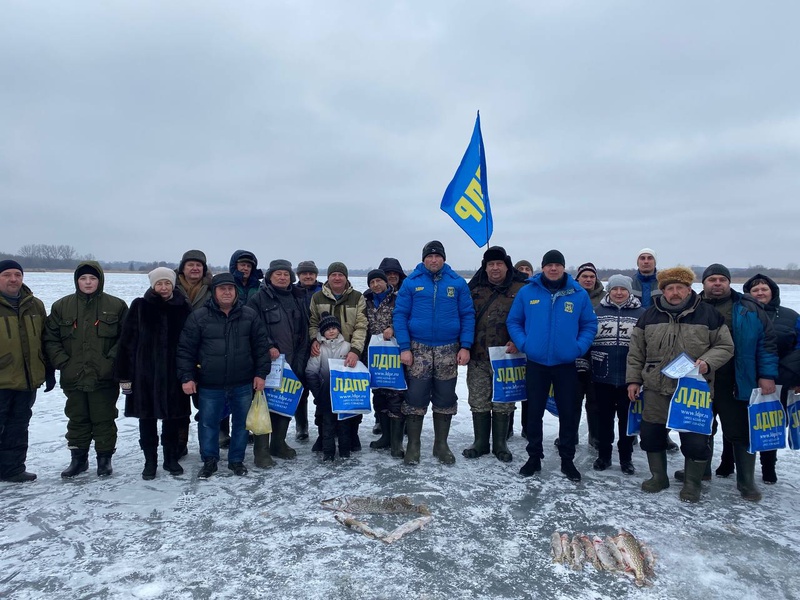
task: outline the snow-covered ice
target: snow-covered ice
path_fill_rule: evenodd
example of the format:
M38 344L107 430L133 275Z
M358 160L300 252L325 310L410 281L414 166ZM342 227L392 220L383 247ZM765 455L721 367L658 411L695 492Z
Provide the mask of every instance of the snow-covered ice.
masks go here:
M703 484L703 501L693 506L678 501L679 483L658 495L645 495L638 487L648 473L645 455L637 448L633 454L637 475L625 477L616 466L600 474L591 469L596 454L586 445L585 423L575 462L584 478L578 485L564 479L552 441L558 432L556 419L545 416L545 465L540 475L525 480L516 474L525 457L518 416L510 445L515 461L504 465L491 456L467 461L460 452L473 441L464 369L459 372L459 409L449 441L458 461L451 467L442 466L431 456L432 426L425 420L422 464L409 468L383 451L370 451L371 417L361 427L363 451L330 467L310 452L310 443L288 442L298 449L298 458L265 471L252 468L252 451L248 449L249 476L240 479L224 468L207 482L195 479L199 464L196 430L191 430L190 455L181 461L187 473L174 478L159 468L156 480L142 481L137 420L120 417L113 477L97 479L92 458L89 472L66 482L58 476L70 459L65 442L64 396L59 390L38 396L31 425L28 468L40 477L32 484L0 484L0 598L395 598L768 598L772 600L800 598L800 524L796 513L800 488L800 454L787 450L779 451L777 485L760 485L765 499L758 505L741 500L732 477ZM549 543L553 530L605 535L624 527L650 544L657 556L656 579L652 588L638 589L626 578L598 572L588 565L581 573L551 563ZM410 495L415 502L428 504L434 516L432 524L389 546L342 527L318 502L339 495ZM72 289L72 274L27 274L24 280L47 305ZM147 289L146 276L139 274L109 274L105 290L130 301ZM781 286L785 304L800 310L800 286ZM399 523L378 515L369 521L388 530ZM682 457L670 455L670 472L682 466ZM366 288L363 279L353 278L357 288Z

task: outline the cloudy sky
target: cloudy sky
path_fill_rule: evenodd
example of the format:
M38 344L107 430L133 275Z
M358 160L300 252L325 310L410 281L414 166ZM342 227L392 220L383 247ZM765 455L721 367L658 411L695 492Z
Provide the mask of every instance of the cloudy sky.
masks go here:
M569 267L590 260L603 267L632 267L640 247L656 248L660 267L677 263L784 266L800 260L800 80L798 73L800 3L557 0L411 2L332 0L323 2L4 2L0 27L0 192L3 210L0 251L14 252L27 243L66 244L102 260L177 260L187 248L203 248L212 264L226 264L234 248L253 249L264 266L271 258L313 259L321 266L340 259L352 267L375 267L383 256L397 256L406 268L414 267L427 240L441 239L453 267L478 266L482 253L438 206L469 141L477 109L481 111L494 229L492 243L505 246L514 259L527 258L536 264L551 247L563 250Z

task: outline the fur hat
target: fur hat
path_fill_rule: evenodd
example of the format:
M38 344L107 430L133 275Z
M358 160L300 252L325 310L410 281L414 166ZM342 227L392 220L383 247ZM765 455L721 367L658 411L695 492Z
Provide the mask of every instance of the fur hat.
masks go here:
M297 280L293 271L291 262L285 259L276 259L271 261L265 275L265 280L269 281L274 272L280 270L288 271L290 275L290 282L293 283Z
M695 279L695 273L689 268L681 265L668 269L658 270L657 275L658 286L661 291L668 285L674 283L680 283L690 287Z
M349 276L348 270L346 266L343 262L337 262L339 261L331 263L328 267L327 271L327 275L329 278L331 274L336 272L344 274L347 279Z
M714 263L706 268L702 275L702 283L709 277L715 275L721 275L725 277L731 282L731 275L729 269L723 265L718 263Z
M178 270L181 275L184 271L185 263L191 261L195 261L200 262L203 266L203 275L206 274L208 269L206 256L201 250L190 250L185 252L181 259Z
M296 272L299 274L309 272L311 272L318 276L319 270L314 261L308 260L310 261L301 261L298 265Z
M609 277L606 289L608 291L615 287L622 287L626 289L631 295L633 292L632 285L632 281L631 277L625 275L619 274L615 274Z
M0 261L0 273L7 270L12 269L16 269L24 273L22 266L16 261L11 259L8 259Z
M437 254L441 256L446 262L446 257L445 250L443 245L440 241L434 240L427 243L424 247L422 251L422 261L428 256L432 254Z
M595 266L590 261L579 266L577 272L576 277L580 277L583 272L588 271L592 272L597 277L597 271Z
M492 261L501 261L506 262L509 258L507 253L502 246L492 246L485 251L483 257L483 261L484 267L486 263Z
M158 267L147 274L150 281L150 284L153 289L156 283L161 280L168 280L174 287L176 280L176 274L173 270L166 267Z
M564 256L560 251L553 249L544 254L541 265L543 267L548 264L560 264L561 266L565 266L565 260Z
M341 333L341 323L337 317L327 312L323 312L319 324L319 331L320 335L324 335L327 330L336 327Z
M373 279L380 279L384 281L388 286L388 280L386 275L384 271L380 269L376 269L369 271L367 278L368 286Z

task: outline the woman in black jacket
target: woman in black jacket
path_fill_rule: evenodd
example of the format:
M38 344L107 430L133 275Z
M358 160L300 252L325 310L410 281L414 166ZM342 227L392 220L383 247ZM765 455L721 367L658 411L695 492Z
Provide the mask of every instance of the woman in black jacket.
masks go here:
M153 480L156 475L158 439L157 420L162 419L163 468L173 475L179 475L184 472L178 461L178 430L180 422L190 416L190 397L183 393L176 369L176 351L181 331L192 309L183 293L174 287L175 274L173 270L161 267L149 273L151 286L142 297L134 300L123 324L116 366L116 374L125 395L125 416L139 418L140 442L145 458L142 479Z

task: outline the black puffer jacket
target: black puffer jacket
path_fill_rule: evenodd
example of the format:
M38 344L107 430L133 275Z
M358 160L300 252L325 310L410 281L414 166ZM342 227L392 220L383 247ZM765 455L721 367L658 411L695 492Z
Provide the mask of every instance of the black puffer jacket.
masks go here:
M754 282L760 279L765 281L772 291L772 300L767 304L760 304L772 322L777 339L779 362L779 375L776 383L786 386L800 386L800 314L790 308L781 306L779 286L769 277L762 274L757 274L744 282L743 291L749 294Z
M239 301L226 316L212 297L204 307L193 312L187 320L180 338L177 354L177 373L181 382L195 381L200 387L217 388L233 387L252 383L254 377L266 378L271 367L268 351L267 332L257 313Z

